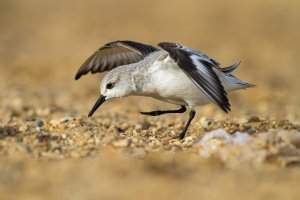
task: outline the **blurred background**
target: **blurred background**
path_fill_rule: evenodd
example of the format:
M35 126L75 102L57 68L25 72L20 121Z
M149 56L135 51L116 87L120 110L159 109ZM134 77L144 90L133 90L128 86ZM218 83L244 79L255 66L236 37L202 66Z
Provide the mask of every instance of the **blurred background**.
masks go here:
M253 0L249 1L231 0L187 0L183 1L177 0L168 1L154 0L53 0L49 1L31 0L0 0L0 6L0 121L3 126L16 123L21 132L22 124L33 118L46 121L58 117L72 116L86 122L86 116L99 94L99 82L102 74L84 76L78 81L74 80L75 73L85 59L105 43L117 40L131 40L154 45L162 41L178 42L202 51L226 66L241 60L243 64L233 73L246 82L257 84L255 88L230 94L232 111L228 116L212 104L199 108L195 123L203 116L217 120L231 118L239 119L254 116L264 119L288 120L294 123L299 123L300 109L300 44L299 40L300 30L300 0ZM99 188L108 197L115 194L113 188L120 183L125 184L128 188L119 185L121 190L129 199L132 192L141 192L143 183L148 189L142 198L147 199L160 188L161 199L181 197L175 191L186 192L180 183L184 183L191 197L193 189L209 197L234 197L238 190L242 196L247 191L259 191L250 195L248 199L261 198L280 198L280 195L269 192L285 187L285 197L296 197L289 190L297 191L298 181L289 179L274 187L273 182L281 182L282 178L299 176L299 172L283 172L274 178L272 174L249 176L242 173L220 172L219 165L210 164L205 166L192 158L187 162L181 156L170 163L168 157L156 157L143 163L132 165L129 161L112 160L108 157L97 160L70 160L62 162L46 162L28 161L26 156L16 157L14 153L8 153L5 162L0 163L0 191L13 194L15 186L24 198L40 197L46 194L55 199L60 194L73 199L72 194L75 190L79 200L88 197L97 198ZM141 123L144 119L137 112L175 107L171 105L147 98L128 97L121 100L113 100L98 110L94 120L101 121L102 117L115 117L109 121L128 121L133 124ZM179 179L182 171L187 172L197 165L203 167L192 172L194 178ZM62 130L49 128L49 134L54 133L72 135L73 129ZM174 116L164 116L154 120L170 123L174 123ZM4 155L10 143L1 139L0 152ZM183 124L186 115L176 117L176 123ZM213 187L223 188L221 193L210 192ZM263 178L264 182L259 188L255 187ZM1 190L1 183L10 189ZM82 187L83 183L88 186L86 192ZM105 185L101 180L109 181L110 185ZM154 177L156 182L146 182ZM211 172L216 182L211 181ZM61 177L56 180L47 177L53 177ZM34 180L29 185L27 180ZM131 170L133 165L137 171ZM213 173L211 168L216 169Z

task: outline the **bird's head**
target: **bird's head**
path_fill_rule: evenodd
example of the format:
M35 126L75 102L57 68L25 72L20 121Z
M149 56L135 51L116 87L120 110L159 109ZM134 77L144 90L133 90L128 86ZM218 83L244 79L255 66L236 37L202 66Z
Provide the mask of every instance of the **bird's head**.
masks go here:
M100 106L103 102L109 99L117 97L122 97L130 95L133 90L132 83L132 82L130 78L130 74L123 70L122 71L120 67L118 69L114 69L108 72L102 80L100 86L100 91L101 95L100 96L91 110L88 116L91 117L93 114Z

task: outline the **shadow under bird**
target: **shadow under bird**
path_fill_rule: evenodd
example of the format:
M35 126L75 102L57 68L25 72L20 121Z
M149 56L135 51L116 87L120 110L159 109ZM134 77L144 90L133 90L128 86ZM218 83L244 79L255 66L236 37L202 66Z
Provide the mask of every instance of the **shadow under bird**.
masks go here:
M115 41L106 44L100 48L84 62L78 71L75 77L76 80L88 73L108 72L101 82L100 87L101 95L87 116L91 117L101 104L107 100L112 98L132 95L152 97L163 101L182 106L177 110L160 110L149 112L141 112L141 114L155 116L170 113L184 113L187 105L190 109L189 117L182 131L178 136L179 139L183 139L191 122L195 115L195 107L213 102L226 113L230 110L230 104L226 92L253 87L254 85L244 82L235 77L231 73L239 66L240 62L222 69L219 63L201 52L177 43L162 42L158 44L161 49L148 45L132 41Z

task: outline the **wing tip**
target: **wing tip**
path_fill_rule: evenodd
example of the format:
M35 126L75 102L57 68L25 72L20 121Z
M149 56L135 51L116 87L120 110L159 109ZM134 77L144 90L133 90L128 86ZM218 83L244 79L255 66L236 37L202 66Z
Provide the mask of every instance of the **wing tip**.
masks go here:
M82 75L78 73L75 75L75 80L79 80Z
M86 67L85 62L84 65L83 63L77 72L75 76L75 80L81 79L80 78L84 75L86 74L90 71L86 71L84 70Z
M220 106L220 107L225 113L229 113L231 110L229 102L227 102L228 104Z
M228 93L224 90L223 94L225 94L221 96L223 96L223 99L220 101L215 101L215 102L219 107L219 108L225 112L225 113L229 113L231 111L231 107L227 94Z

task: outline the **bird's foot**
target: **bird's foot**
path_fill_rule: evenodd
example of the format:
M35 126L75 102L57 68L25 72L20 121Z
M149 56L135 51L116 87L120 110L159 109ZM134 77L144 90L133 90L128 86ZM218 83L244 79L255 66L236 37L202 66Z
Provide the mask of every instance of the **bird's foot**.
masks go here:
M171 139L176 139L183 140L185 136L186 132L187 131L182 131L179 135L171 137L173 138Z

